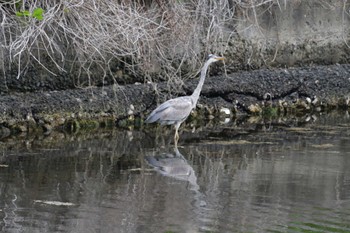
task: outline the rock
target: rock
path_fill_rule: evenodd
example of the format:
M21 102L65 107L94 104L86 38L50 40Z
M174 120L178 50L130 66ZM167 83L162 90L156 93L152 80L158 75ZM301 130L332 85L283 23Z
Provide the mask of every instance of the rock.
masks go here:
M11 133L10 129L6 127L2 126L0 126L0 138L3 138L8 137Z
M262 111L261 107L257 104L252 104L248 106L248 109L251 114L260 114Z

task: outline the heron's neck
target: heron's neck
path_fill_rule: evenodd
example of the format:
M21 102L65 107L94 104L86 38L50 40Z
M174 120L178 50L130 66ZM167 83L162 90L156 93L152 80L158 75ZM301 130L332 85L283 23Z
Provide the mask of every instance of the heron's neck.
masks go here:
M197 86L192 95L193 101L194 99L193 107L197 106L196 105L205 80L208 67L211 62L207 61L204 65L202 69L201 68L201 73L199 82Z

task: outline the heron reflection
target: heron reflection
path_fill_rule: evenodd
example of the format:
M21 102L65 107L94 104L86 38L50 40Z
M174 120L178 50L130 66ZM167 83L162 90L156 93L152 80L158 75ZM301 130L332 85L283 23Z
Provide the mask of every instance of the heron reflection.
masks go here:
M180 152L175 143L174 153L162 153L158 155L152 156L145 156L145 159L149 165L155 169L159 173L165 176L173 178L177 180L186 181L191 185L191 190L199 191L199 186L197 183L197 177L192 167Z

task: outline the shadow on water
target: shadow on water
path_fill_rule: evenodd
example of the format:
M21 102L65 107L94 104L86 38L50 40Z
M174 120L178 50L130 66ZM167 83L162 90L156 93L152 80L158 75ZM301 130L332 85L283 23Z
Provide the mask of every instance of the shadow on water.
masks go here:
M56 132L44 137L6 138L0 144L0 228L2 232L350 232L350 117L329 115L302 121L297 120L269 122L257 121L253 119L221 125L214 124L191 131L183 129L178 148L172 144L173 131L162 128L158 134L149 129L143 131L103 130L90 134L75 135Z

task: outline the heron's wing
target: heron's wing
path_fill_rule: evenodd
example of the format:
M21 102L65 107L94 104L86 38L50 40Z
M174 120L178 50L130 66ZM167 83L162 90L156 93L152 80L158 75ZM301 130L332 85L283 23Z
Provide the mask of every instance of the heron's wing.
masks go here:
M192 100L190 96L183 96L185 97L180 97L168 100L160 105L154 110L153 111L146 120L145 123L150 123L158 121L163 124L174 124L175 122L182 121L186 119L190 113L192 109Z

